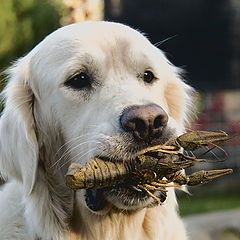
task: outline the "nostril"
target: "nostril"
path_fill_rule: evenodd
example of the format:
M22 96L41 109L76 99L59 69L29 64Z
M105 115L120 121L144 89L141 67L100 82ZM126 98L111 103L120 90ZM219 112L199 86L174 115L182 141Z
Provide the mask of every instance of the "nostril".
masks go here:
M144 121L142 119L138 118L134 118L134 119L129 120L125 122L124 123L123 125L125 130L128 131L133 131L142 132L146 130L146 125Z
M153 125L153 129L157 129L162 127L166 125L168 121L168 119L167 115L161 115L157 116L154 120Z
M158 128L162 127L162 118L164 117L161 116L159 116L154 119L153 127L154 129L158 129Z
M134 121L127 121L127 122L123 124L124 129L127 131L134 131L136 127L136 125Z
M144 132L146 130L146 126L145 122L141 119L137 118L138 119L134 119L135 127L135 129L133 130L140 132Z

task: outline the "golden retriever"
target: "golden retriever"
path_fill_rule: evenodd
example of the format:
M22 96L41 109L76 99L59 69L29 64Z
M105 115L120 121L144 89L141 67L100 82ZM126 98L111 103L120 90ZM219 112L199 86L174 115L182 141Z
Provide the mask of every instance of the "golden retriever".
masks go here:
M120 185L115 187L97 190L81 190L74 192L66 187L64 178L69 165L73 162L86 163L91 157L98 156L116 161L127 161L134 158L139 151L147 147L166 142L169 138L183 133L191 108L191 96L192 88L181 80L180 70L171 64L160 50L153 46L145 36L129 27L117 23L92 21L74 24L63 27L49 35L28 54L16 62L8 71L9 81L3 93L5 100L5 108L0 121L0 170L3 177L9 181L0 192L0 239L45 240L118 240L128 239L135 240L182 240L187 238L183 224L178 215L174 190L169 190L166 197L162 192L153 192L162 199L164 205L157 205L154 199L136 187Z

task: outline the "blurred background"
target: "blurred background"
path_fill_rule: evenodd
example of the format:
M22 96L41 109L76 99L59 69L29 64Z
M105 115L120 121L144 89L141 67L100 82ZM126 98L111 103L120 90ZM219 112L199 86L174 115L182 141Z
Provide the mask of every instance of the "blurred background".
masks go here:
M226 154L220 150L212 152L207 156L213 160L209 163L200 165L198 169L232 168L234 173L206 185L189 189L192 195L178 193L179 197L180 213L184 217L192 239L231 240L240 239L240 105L240 0L197 0L193 1L183 0L104 0L1 0L0 5L0 72L7 68L13 61L27 53L31 49L47 35L56 29L66 24L88 20L104 20L121 22L144 32L151 42L163 50L172 63L185 70L185 80L197 90L196 99L197 118L190 124L189 129L208 130L218 131L222 130L235 137L224 145L228 158L224 161ZM0 91L5 84L4 75L1 75ZM189 171L196 171L196 168Z

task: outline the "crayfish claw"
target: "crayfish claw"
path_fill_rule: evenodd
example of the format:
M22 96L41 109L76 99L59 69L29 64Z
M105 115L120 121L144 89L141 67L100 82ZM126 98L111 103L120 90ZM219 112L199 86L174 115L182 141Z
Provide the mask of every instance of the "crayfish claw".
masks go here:
M192 132L188 132L182 135L175 139L175 141L173 144L177 145L187 151L193 151L208 145L214 145L216 148L216 144L219 144L231 139L226 133L222 131L218 132L198 131L194 131Z
M187 184L190 186L192 186L200 184L204 184L209 182L219 177L230 174L234 171L231 169L223 169L221 170L214 170L206 171L202 170L194 173L189 176L189 182Z

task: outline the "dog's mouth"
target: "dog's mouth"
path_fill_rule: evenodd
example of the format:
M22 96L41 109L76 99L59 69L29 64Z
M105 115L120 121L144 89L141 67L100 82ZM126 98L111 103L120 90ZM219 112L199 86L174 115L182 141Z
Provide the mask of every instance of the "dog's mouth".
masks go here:
M85 199L87 207L93 211L100 211L104 209L109 203L119 209L130 210L135 210L146 207L152 207L160 203L151 196L152 195L156 196L162 204L166 200L167 194L165 191L148 190L148 192L143 189L141 189L133 182L125 182L123 183L114 185L110 187L101 188L97 189L86 189ZM101 157L97 156L108 161L110 160L105 157ZM133 160L140 154L135 154ZM151 195L149 193L150 191Z

